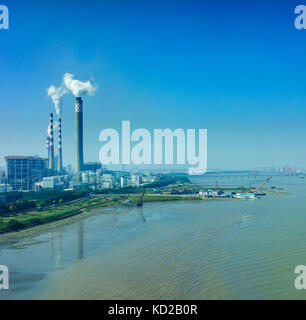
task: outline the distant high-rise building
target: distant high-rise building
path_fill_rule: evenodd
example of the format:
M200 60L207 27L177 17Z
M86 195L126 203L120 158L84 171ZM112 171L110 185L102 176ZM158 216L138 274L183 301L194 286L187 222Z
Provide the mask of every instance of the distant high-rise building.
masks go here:
M7 183L12 187L14 191L28 191L33 190L36 182L41 181L44 176L48 176L49 172L48 167L48 160L49 159L45 158L26 156L5 156L6 163L7 179Z

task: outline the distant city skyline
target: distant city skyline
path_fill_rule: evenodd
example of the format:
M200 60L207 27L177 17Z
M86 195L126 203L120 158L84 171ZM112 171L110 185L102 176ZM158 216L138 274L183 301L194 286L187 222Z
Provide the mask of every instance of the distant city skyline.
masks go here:
M305 68L306 30L297 30L294 26L294 10L296 3L287 0L277 4L267 1L246 4L240 1L221 2L207 1L156 1L152 2L134 1L77 1L78 5L69 0L60 1L51 0L32 2L7 0L6 4L10 13L10 30L0 30L0 112L0 168L5 166L4 157L8 155L36 155L47 158L46 142L49 113L55 111L51 100L47 95L47 88L53 84L59 86L64 72L74 73L79 80L94 79L100 88L94 97L84 97L84 162L99 161L99 151L101 144L98 139L100 131L106 128L120 129L122 120L130 120L133 128L145 128L151 131L155 128L203 128L208 129L208 170L223 169L254 169L262 167L282 167L287 165L301 169L305 169L306 149L304 141L306 134L306 80L303 74ZM75 137L74 98L71 94L63 97L62 134L64 166L75 163ZM57 133L55 132L55 155L57 155Z

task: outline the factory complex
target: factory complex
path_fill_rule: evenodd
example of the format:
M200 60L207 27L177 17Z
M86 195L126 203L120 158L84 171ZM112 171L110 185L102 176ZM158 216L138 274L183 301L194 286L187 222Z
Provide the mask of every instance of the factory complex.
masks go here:
M74 80L72 74L65 74L63 80L62 86L58 88L51 86L48 90L48 94L53 101L58 119L55 121L53 112L50 113L47 138L46 143L47 157L11 155L5 157L6 166L5 171L0 171L0 193L5 193L13 191L21 191L25 192L32 191L52 190L65 191L83 188L102 189L109 189L121 187L138 187L143 183L154 182L156 178L150 176L150 173L146 174L138 174L135 170L127 171L110 171L102 167L102 163L94 162L84 163L83 146L83 101L81 96L85 94L93 94L96 89L89 81L85 82ZM62 126L62 113L61 98L68 90L72 92L75 97L75 165L73 171L71 164L64 168L63 163ZM57 154L55 156L54 139L54 133L57 132L58 143Z

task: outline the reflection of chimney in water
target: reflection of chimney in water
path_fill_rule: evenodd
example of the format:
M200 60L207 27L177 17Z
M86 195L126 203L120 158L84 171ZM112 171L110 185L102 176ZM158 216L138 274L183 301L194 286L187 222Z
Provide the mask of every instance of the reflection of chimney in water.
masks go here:
M55 262L56 267L60 267L60 265L62 258L62 234L60 231L58 234L58 249L56 257L56 264Z
M54 236L53 231L50 235L50 254L52 261L54 257Z
M84 224L83 220L79 220L77 228L78 228L77 233L77 257L79 260L83 259L84 255Z

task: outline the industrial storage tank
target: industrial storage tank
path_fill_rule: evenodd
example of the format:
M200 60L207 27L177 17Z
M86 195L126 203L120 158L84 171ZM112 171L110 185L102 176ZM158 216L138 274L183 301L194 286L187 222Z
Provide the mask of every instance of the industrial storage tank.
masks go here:
M89 183L89 176L87 172L83 172L82 175L82 183Z
M93 172L89 172L89 184L91 185L95 185L97 181L96 177L96 173L92 171Z

